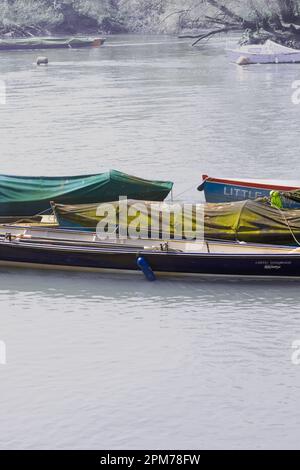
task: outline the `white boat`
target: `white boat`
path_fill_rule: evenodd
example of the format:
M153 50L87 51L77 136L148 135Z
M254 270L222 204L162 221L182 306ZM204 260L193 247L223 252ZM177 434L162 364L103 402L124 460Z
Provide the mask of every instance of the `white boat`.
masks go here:
M264 44L247 45L234 49L229 49L226 51L228 56L231 61L242 65L255 64L267 64L271 63L275 64L284 63L300 63L300 50L295 49L280 45L268 39Z

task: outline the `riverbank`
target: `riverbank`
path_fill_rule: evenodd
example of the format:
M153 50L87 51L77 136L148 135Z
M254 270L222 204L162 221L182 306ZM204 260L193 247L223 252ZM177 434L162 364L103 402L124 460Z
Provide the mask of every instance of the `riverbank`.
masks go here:
M96 9L78 9L75 4L62 4L56 7L41 0L34 2L30 1L16 0L14 8L7 5L0 14L0 37L5 38L20 38L36 36L91 34L98 34L126 33L130 30L113 11L109 11L104 15Z
M151 34L156 33L178 34L186 29L197 29L202 26L201 21L174 14L174 7L164 0L147 2L143 0L106 0L102 2L94 0L2 0L0 14L0 37L20 37L54 35L62 34L66 35L103 33L108 34L137 33Z

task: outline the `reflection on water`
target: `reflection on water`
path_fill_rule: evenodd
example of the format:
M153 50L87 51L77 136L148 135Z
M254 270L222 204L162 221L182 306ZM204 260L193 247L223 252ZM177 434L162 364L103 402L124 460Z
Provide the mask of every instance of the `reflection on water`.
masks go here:
M178 448L184 446L193 448L298 446L297 431L300 417L298 411L299 369L291 363L292 342L300 337L299 287L297 283L260 283L256 281L172 281L164 279L156 283L148 283L141 277L112 276L39 272L2 270L0 277L1 337L7 344L8 366L1 366L1 398L0 409L2 420L0 439L2 447L77 448L163 447Z
M164 279L148 284L142 276L103 275L24 271L0 268L0 340L5 341L7 352L7 366L0 366L1 394L0 448L7 448L167 448L298 447L300 369L291 362L292 342L300 337L299 283L293 282L196 280L174 281ZM174 179L178 193L198 184L202 172L229 176L278 177L278 164L280 160L280 177L291 178L290 168L297 168L298 108L290 103L291 83L300 77L300 66L270 66L239 68L227 63L223 55L224 44L219 40L192 50L189 43L168 38L116 37L109 40L107 46L93 51L49 51L49 68L35 68L35 52L1 54L1 72L7 83L9 103L1 109L1 173L62 174L100 171L115 168L148 177ZM189 191L187 198L199 197L195 191Z

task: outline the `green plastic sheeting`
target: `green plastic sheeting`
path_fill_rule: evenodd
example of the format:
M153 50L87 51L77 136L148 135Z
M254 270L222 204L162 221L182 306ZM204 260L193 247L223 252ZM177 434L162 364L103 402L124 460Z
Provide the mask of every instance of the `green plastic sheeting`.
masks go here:
M233 240L256 243L286 245L297 245L297 239L300 245L300 210L279 209L262 202L248 200L238 202L223 204L207 204L205 210L205 234L207 238L216 239Z
M290 245L297 245L295 238L300 242L300 210L280 210L263 203L252 201L237 202L220 204L204 204L204 233L206 239L217 239L269 244ZM55 205L54 209L59 225L64 228L95 231L98 223L104 218L97 215L98 204L74 206ZM144 210L138 215L142 232L147 234L151 224L151 217L150 204L146 202ZM185 219L193 230L201 234L201 228L197 227L195 217L198 205L194 205L189 217ZM168 203L157 205L160 221L164 211L169 210ZM174 219L171 223L171 234L173 234L178 220ZM131 224L135 217L131 215L127 220L127 225ZM118 202L114 202L114 206L119 213ZM128 201L129 207L138 201ZM164 238L161 229L157 236Z
M98 41L94 38L73 37L61 38L57 38L49 37L45 38L39 37L33 37L35 38L7 39L0 39L0 50L11 50L34 49L44 49L67 48L76 48L87 47L95 45L101 45L104 41L104 39L98 39Z
M115 170L112 170L106 173L85 176L65 177L36 177L0 176L0 217L10 217L14 216L19 217L28 217L36 215L49 210L51 201L63 204L87 204L97 202L106 202L118 200L120 196L125 196L129 199L146 199L154 201L161 201L165 199L173 188L173 182L153 181L138 178Z
M183 209L183 205L178 202L153 202L149 201L127 200L127 207L120 208L119 201L109 203L109 208L106 204L100 208L100 203L96 204L78 205L78 206L54 204L53 209L58 223L61 228L89 231L96 231L98 223L105 220L105 223L110 226L109 233L115 234L122 226L122 234L127 233L128 226L136 226L141 234L141 238L155 235L155 238L164 237L162 234L183 234L190 239L195 236L193 232L197 226L195 223L196 217L196 209L199 208L199 220L203 220L203 205L196 205L190 204Z

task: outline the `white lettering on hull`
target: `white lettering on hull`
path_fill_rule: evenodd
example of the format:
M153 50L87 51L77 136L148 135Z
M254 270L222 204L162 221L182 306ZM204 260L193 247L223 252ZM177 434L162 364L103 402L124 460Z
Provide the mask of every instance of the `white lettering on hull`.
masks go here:
M263 197L264 195L263 193L259 191L242 189L237 187L224 186L224 196L232 198L237 199L243 200L250 199L254 200L260 197Z

